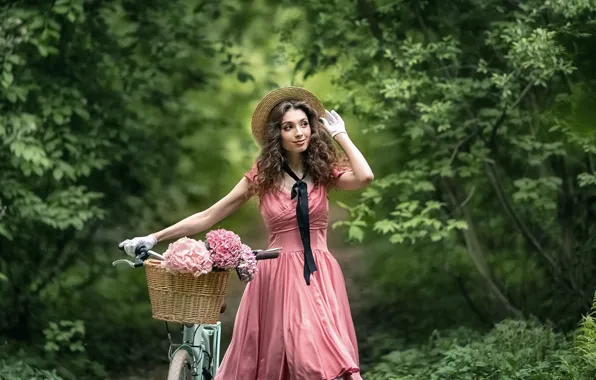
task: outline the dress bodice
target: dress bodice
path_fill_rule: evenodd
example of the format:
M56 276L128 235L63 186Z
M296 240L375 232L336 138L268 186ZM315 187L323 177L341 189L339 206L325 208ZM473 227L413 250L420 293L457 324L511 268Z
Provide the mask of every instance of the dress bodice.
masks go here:
M290 192L283 190L273 190L265 194L262 198L259 205L260 211L269 234L269 248L281 247L283 252L290 252L303 251L296 215L296 208L297 198L291 199ZM329 204L327 195L328 191L327 187L322 185L308 185L308 196L310 227L310 242L312 250L322 250L327 251L327 235ZM251 182L255 181L258 174L256 165L244 176ZM333 176L336 180L347 170L334 168Z
M260 211L269 234L269 247L281 247L284 252L303 251L296 215L296 205L297 199L291 199L289 192L283 191L272 191L264 195L260 203ZM311 245L312 249L327 250L326 238L327 234L329 205L327 196L327 192L324 186L317 186L308 189Z

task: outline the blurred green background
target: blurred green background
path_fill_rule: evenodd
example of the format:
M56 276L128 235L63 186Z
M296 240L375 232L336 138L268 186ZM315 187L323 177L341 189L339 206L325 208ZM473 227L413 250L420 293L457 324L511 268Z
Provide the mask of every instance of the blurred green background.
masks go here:
M596 326L591 314L596 281L595 65L596 1L564 0L514 2L499 0L425 1L381 0L284 1L198 0L73 0L35 1L13 0L0 6L0 379L164 379L168 344L163 323L152 319L143 273L110 266L121 254L115 247L123 239L152 232L211 205L230 190L251 165L259 149L250 135L250 116L258 100L271 89L287 85L307 86L346 119L350 134L372 165L376 180L362 192L332 193L330 244L344 270L359 340L362 374L368 380L596 379ZM217 226L234 230L251 246L264 247L267 236L253 202ZM233 279L224 321L224 347L228 343L243 285Z

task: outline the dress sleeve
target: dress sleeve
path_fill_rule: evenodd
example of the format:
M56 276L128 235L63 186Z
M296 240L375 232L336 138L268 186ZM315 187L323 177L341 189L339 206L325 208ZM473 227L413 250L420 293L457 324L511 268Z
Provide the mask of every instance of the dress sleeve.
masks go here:
M333 183L333 187L337 187L337 182L342 175L350 171L351 171L351 169L346 167L334 167L332 171Z
M256 162L249 171L244 175L251 184L255 182L257 178L258 172L258 171L257 167Z
M342 175L349 171L349 169L342 167L334 167L332 173L334 180L338 180Z

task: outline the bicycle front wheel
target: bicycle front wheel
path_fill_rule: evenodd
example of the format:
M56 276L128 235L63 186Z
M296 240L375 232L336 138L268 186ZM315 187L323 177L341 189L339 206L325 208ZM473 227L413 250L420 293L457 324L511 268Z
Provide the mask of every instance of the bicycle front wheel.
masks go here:
M167 380L192 380L191 368L192 360L191 356L187 350L181 349L174 354L171 360L168 375Z

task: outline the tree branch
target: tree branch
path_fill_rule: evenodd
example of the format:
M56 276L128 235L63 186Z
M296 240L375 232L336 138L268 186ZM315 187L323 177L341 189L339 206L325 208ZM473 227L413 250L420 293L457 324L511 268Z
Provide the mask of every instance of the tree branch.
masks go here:
M489 148L493 151L497 150L496 149L496 136L498 129L503 123L505 119L507 114L507 110L504 110L499 118L492 127L491 130L491 134L488 142Z
M83 290L94 283L106 273L109 268L107 265L98 265L97 255L92 255L91 263L89 263L90 268L87 275L85 279L81 280L79 283L72 285L72 289L79 291Z
M518 230L528 240L538 253L540 253L552 268L556 268L556 263L551 255L547 253L537 239L529 230L529 229L517 214L516 214L508 200L498 178L496 171L493 164L487 162L485 165L485 171L496 193L498 199L507 214L513 221Z
M551 274L554 280L569 291L571 293L575 293L584 299L585 295L582 289L578 288L574 281L567 282L563 280L559 274L559 268L556 261L554 259L542 246L536 237L531 232L525 223L521 219L510 204L500 183L497 173L492 163L485 163L485 170L494 189L497 194L497 198L507 214L513 221L516 228L533 248L537 252L550 264L546 268Z
M523 99L527 94L529 90L533 87L533 84L530 82L524 89L516 100L510 105L505 108L499 118L495 123L491 129L491 135L489 141L489 145L490 149L494 151L496 147L496 136L498 129L503 123L506 117L509 110L516 107Z
M479 133L479 129L475 129L472 133L458 143L453 152L450 158L449 162L449 166L451 166L456 158L457 154L459 153L461 148L466 144L471 141L476 137L477 137Z
M34 297L38 295L52 281L62 273L67 267L71 265L75 258L77 251L75 250L68 251L66 248L68 244L75 234L71 231L64 232L65 235L58 241L54 250L56 254L53 258L58 258L50 266L48 263L49 270L41 274L39 279L35 288L31 290L27 296Z
M382 40L382 32L379 26L375 9L373 5L371 5L369 1L365 0L357 0L357 6L358 10L361 14L367 21L370 27L371 32L374 37L378 40Z
M471 214L467 206L459 207L468 226L466 230L462 231L464 237L467 250L473 263L486 284L490 293L499 300L500 303L507 309L508 313L517 317L522 317L523 313L511 303L492 278L486 259L476 232L474 222ZM448 183L445 180L445 188L454 208L464 203L459 201Z
M489 327L493 325L493 324L480 310L475 304L466 288L464 279L459 275L450 271L450 273L453 277L466 303L470 309L478 318L482 323Z
M475 192L476 187L474 185L465 199L463 200L459 206L461 208L465 207L467 204L471 199Z

